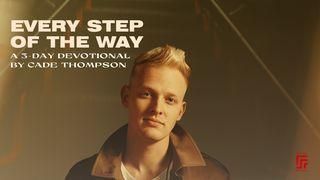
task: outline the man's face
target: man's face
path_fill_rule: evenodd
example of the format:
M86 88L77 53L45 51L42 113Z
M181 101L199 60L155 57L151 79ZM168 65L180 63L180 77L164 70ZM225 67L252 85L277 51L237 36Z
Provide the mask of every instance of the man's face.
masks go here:
M183 100L187 87L186 81L180 71L175 68L164 66L157 67L145 66L138 66L132 79L130 86L125 86L122 90L122 101L125 107L127 107L129 112L129 131L140 137L153 141L158 141L168 137L176 122L180 120L185 110L186 104Z

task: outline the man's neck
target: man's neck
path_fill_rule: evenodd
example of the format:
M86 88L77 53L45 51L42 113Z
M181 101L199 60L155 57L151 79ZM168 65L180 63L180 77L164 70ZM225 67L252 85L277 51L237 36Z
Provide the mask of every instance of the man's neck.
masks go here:
M171 158L170 151L168 151L169 145L169 136L159 141L155 142L150 141L146 140L142 140L141 138L137 138L137 136L131 135L128 130L127 138L127 142L124 154L123 155L122 160L126 168L132 176L133 175L136 179L151 179L155 177L168 167Z

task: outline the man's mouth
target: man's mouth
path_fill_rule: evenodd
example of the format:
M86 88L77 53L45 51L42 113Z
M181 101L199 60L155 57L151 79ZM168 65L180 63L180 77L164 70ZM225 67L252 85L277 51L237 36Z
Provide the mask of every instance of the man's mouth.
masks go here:
M144 121L149 121L155 123L157 123L163 125L166 124L161 121L157 119L153 118L143 118Z

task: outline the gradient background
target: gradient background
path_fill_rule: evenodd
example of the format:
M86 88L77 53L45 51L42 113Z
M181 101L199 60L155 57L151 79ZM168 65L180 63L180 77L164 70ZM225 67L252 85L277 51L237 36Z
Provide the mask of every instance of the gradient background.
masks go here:
M80 19L85 23L89 19L142 19L145 26L134 34L145 36L139 49L97 49L93 47L89 50L73 49L50 49L46 43L25 52L126 52L132 57L146 50L165 44L170 44L185 50L188 61L192 68L191 82L186 98L188 105L187 112L181 122L191 133L201 149L225 164L231 172L232 179L247 180L297 180L320 179L320 140L318 134L320 127L320 68L319 1L315 0L300 1L296 0L221 0L217 1L254 48L279 81L309 118L313 129L306 122L271 80L249 52L209 0L76 0L67 1L57 0L0 0L0 165L0 180L62 180L74 163L97 152L108 136L126 122L126 112L120 103L120 87L127 82L130 68L118 70L104 70L56 69L34 70L26 69L18 70L7 68L10 53L20 51L10 48L10 19L48 19L64 2L68 2L53 19ZM295 170L295 157L298 152L307 153L309 161L306 171L300 172ZM82 27L74 35L84 34L93 36ZM120 33L99 33L93 35L119 35ZM44 36L49 34L38 34Z

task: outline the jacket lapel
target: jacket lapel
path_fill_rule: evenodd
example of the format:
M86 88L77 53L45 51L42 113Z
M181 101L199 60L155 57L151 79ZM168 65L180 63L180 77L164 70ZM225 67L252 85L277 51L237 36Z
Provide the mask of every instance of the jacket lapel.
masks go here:
M125 148L126 140L127 129L127 125L123 126L110 136L104 144L99 152L91 172L91 174L94 176L115 179L120 180L124 180L121 171L121 154ZM200 166L205 166L206 164L202 156L200 151L192 138L182 127L176 124L170 135L170 141L172 145L173 153L173 168L171 172L171 179L177 178L177 180L181 179L182 171L183 167Z

